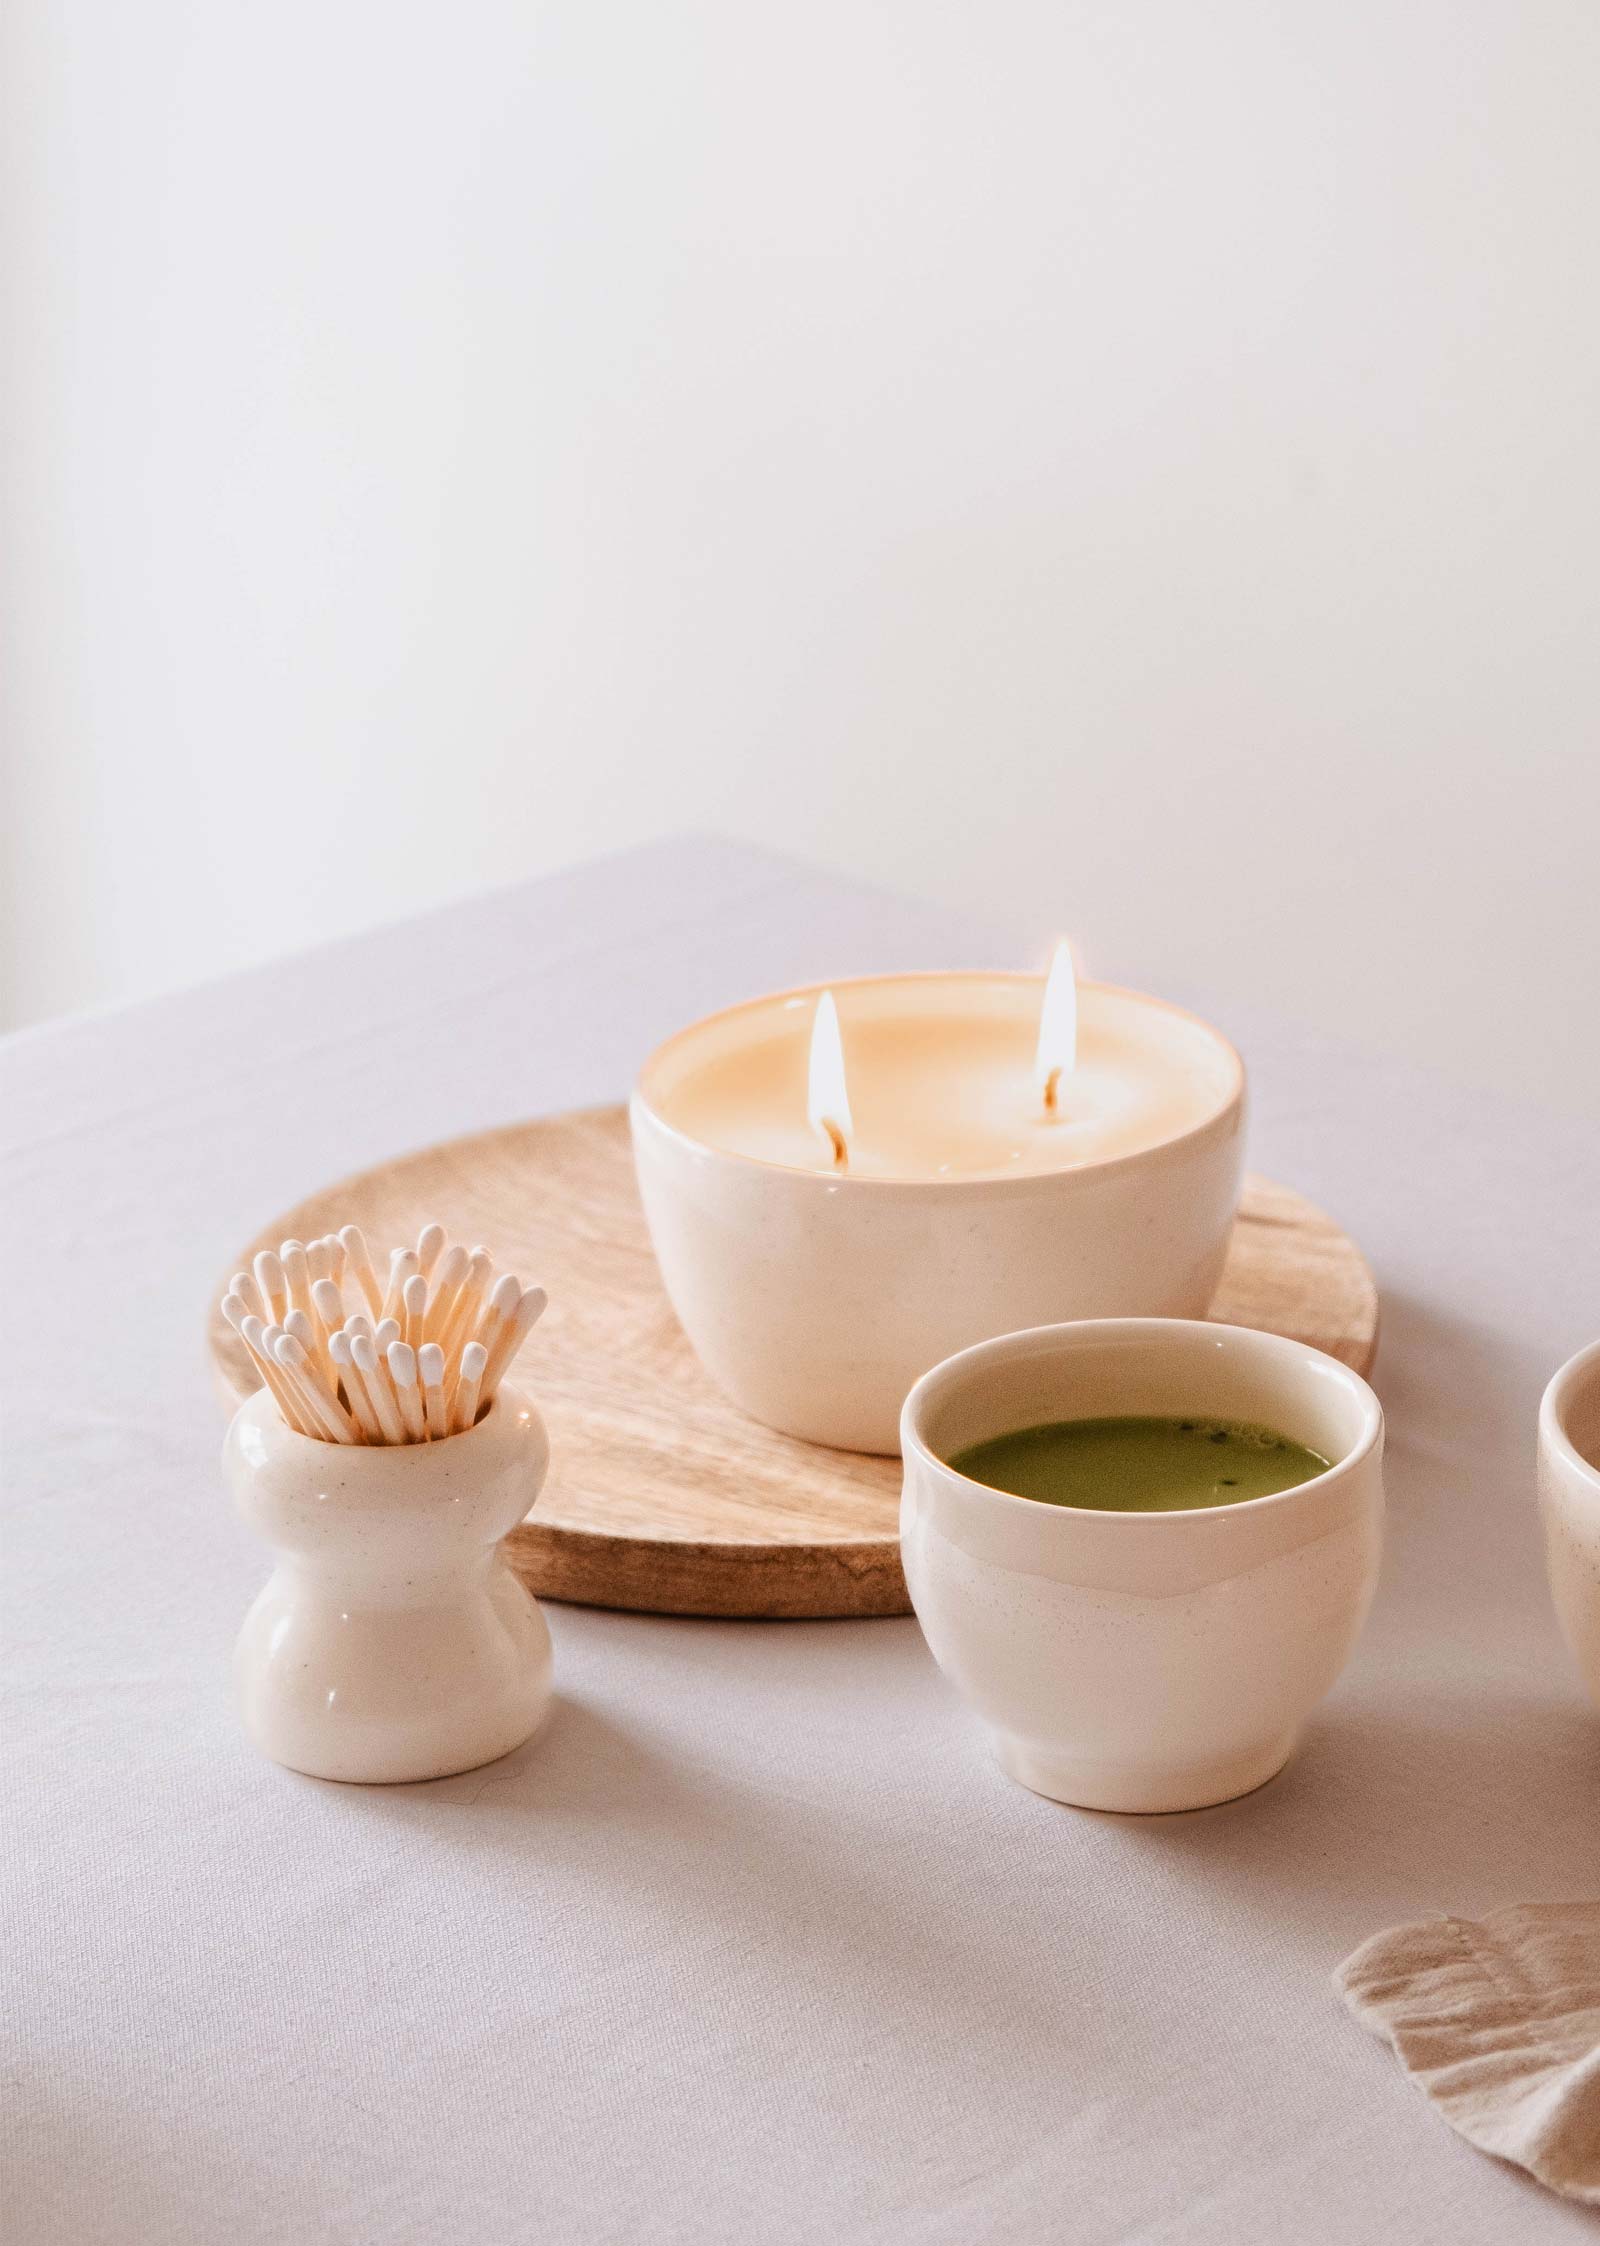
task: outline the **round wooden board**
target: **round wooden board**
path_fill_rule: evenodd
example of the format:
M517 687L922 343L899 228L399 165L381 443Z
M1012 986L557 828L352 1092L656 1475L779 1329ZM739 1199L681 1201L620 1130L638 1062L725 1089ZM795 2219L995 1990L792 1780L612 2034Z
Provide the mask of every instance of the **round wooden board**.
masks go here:
M428 1219L548 1289L551 1304L528 1346L523 1377L549 1422L553 1455L550 1484L507 1548L521 1576L539 1596L632 1610L741 1617L856 1617L909 1612L897 1541L900 1461L816 1448L747 1420L705 1376L665 1300L636 1196L625 1109L610 1107L531 1121L417 1152L322 1191L273 1221L232 1262L239 1269L258 1248L359 1223L377 1251L413 1238ZM1249 1178L1212 1317L1301 1338L1365 1372L1376 1352L1377 1291L1360 1252L1327 1216L1285 1187ZM245 1349L214 1308L209 1342L227 1394L233 1401L256 1386Z

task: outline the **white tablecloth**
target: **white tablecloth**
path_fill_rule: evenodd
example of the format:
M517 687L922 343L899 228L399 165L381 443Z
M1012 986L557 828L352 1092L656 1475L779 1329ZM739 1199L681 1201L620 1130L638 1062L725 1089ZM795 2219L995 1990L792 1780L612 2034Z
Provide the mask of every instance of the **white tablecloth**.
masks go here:
M435 1137L621 1094L651 1041L709 1005L806 975L902 964L1013 963L1017 945L726 845L689 843L609 861L169 1001L27 1033L1 1049L8 1864L6 2234L18 2246L497 2245L504 2241L1189 2241L1468 2246L1595 2236L1594 2221L1456 2141L1341 2008L1327 1977L1354 1944L1394 1919L1595 1891L1600 1874L1600 1729L1563 1657L1543 1590L1530 1471L1536 1397L1547 1371L1600 1326L1600 1197L1595 1134L1251 1018L1174 977L1245 1045L1255 1083L1254 1161L1327 1203L1368 1247L1384 1289L1392 1541L1370 1632L1287 1775L1252 1799L1193 1817L1118 1821L1050 1806L1002 1778L910 1622L734 1625L550 1608L562 1700L543 1738L493 1770L427 1787L359 1791L289 1776L246 1746L228 1703L227 1655L264 1563L226 1506L201 1328L208 1292L255 1223L327 1178Z

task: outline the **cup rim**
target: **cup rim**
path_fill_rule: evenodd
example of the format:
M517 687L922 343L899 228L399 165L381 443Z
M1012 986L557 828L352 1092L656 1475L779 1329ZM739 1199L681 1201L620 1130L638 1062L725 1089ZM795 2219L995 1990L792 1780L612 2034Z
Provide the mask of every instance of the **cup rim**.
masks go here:
M1576 1475L1600 1500L1600 1467L1579 1452L1567 1431L1566 1418L1574 1392L1591 1372L1600 1378L1600 1339L1579 1350L1557 1369L1544 1389L1539 1410L1539 1436L1543 1447Z
M1046 975L1026 970L954 968L906 970L812 981L747 998L686 1023L655 1046L638 1069L631 1104L646 1115L653 1127L679 1146L742 1169L810 1181L829 1192L938 1193L943 1197L964 1190L1024 1192L1064 1180L1099 1178L1128 1166L1169 1156L1229 1124L1243 1105L1248 1081L1243 1059L1231 1040L1204 1017L1154 994L1085 978L1077 987L1127 999L1175 1017L1212 1037L1231 1067L1231 1082L1223 1098L1200 1119L1147 1147L1055 1170L1037 1170L1018 1175L1006 1170L980 1171L956 1177L869 1177L769 1160L718 1145L687 1132L664 1116L648 1091L649 1080L671 1050L707 1022L798 999L889 983L961 982L1044 985Z
M1205 1320L1158 1318L1106 1318L1034 1327L991 1338L951 1355L922 1375L907 1395L901 1414L902 1458L915 1458L962 1487L1005 1508L1021 1508L1029 1515L1126 1524L1131 1534L1150 1524L1177 1534L1185 1522L1207 1522L1226 1516L1247 1517L1309 1497L1363 1464L1380 1445L1384 1424L1381 1402L1367 1381L1339 1359L1307 1343L1259 1329ZM961 1472L926 1443L916 1422L926 1405L932 1386L976 1360L1022 1354L1021 1343L1042 1344L1049 1336L1095 1335L1110 1341L1177 1332L1227 1337L1251 1349L1300 1363L1313 1362L1320 1374L1329 1366L1360 1410L1363 1424L1356 1443L1319 1473L1289 1488L1222 1505L1189 1507L1168 1511L1049 1506L993 1487Z

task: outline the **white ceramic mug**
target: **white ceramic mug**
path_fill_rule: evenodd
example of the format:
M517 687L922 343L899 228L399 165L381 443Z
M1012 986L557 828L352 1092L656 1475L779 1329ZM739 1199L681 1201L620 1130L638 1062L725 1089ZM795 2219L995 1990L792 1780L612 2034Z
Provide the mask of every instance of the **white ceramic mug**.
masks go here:
M225 1467L240 1513L277 1554L276 1567L246 1618L235 1654L235 1682L247 1731L270 1757L296 1770L327 1779L368 1782L424 1780L473 1768L512 1751L535 1731L551 1701L551 1637L539 1607L502 1558L499 1541L528 1513L544 1480L549 1450L543 1422L528 1400L503 1385L486 1413L471 1430L436 1442L364 1447L314 1440L289 1429L264 1389L239 1407L225 1441Z
M1538 1445L1538 1476L1550 1587L1562 1630L1592 1697L1600 1706L1600 1341L1571 1358L1549 1383L1541 1403Z
M1361 1628L1378 1578L1383 1514L1381 1406L1360 1376L1312 1347L1249 1329L1174 1320L1097 1320L1023 1331L969 1348L927 1373L910 1392L903 1413L902 1559L913 1604L937 1662L990 1728L1002 1766L1023 1784L1054 1799L1096 1809L1147 1812L1202 1808L1254 1789L1282 1768L1309 1713L1337 1678ZM1212 1418L1266 1424L1332 1461L1328 1471L1297 1487L1229 1506L1161 1513L1082 1510L1017 1497L972 1481L947 1463L966 1446L1046 1421L1120 1415Z

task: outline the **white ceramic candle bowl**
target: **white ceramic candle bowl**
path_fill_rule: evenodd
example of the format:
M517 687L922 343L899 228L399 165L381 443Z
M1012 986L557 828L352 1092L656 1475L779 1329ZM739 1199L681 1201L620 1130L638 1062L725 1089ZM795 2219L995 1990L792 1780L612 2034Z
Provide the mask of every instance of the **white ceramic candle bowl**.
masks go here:
M1539 1426L1539 1485L1550 1585L1561 1627L1592 1697L1600 1706L1600 1345L1599 1341L1572 1358L1552 1379L1542 1399Z
M1094 1321L1009 1335L964 1352L922 1377L905 1403L902 1558L917 1616L939 1665L989 1726L1003 1767L1032 1790L1085 1808L1145 1812L1194 1809L1259 1787L1285 1764L1307 1715L1337 1678L1366 1615L1378 1575L1383 1507L1381 1406L1364 1380L1335 1360L1297 1342L1240 1328L1169 1320ZM1019 1498L971 1481L944 1462L968 1445L1049 1420L1121 1415L1192 1416L1264 1423L1334 1461L1327 1472L1293 1489L1228 1506L1166 1513L1095 1512Z
M431 1443L356 1448L314 1440L288 1429L264 1390L239 1407L225 1440L225 1467L240 1513L277 1554L277 1566L247 1616L235 1654L235 1681L246 1729L267 1755L295 1770L328 1779L371 1782L424 1780L470 1769L510 1752L537 1729L551 1698L551 1643L544 1615L500 1555L499 1541L531 1508L545 1475L549 1446L541 1418L527 1401L505 1386L472 1430Z
M642 1202L668 1296L702 1363L733 1400L756 1421L819 1444L879 1454L898 1450L900 1409L910 1385L930 1366L972 1343L1025 1326L1100 1315L1204 1315L1221 1274L1243 1174L1245 1074L1233 1048L1205 1023L1139 995L1085 986L1085 1024L1113 1018L1122 1037L1147 1039L1163 1067L1192 1084L1193 1118L1157 1144L1063 1168L902 1179L832 1170L816 1155L805 1130L805 1040L817 994L785 993L692 1025L647 1061L631 1106L633 1141ZM996 1032L1025 1053L1037 1023L1039 978L949 975L836 985L848 1037L870 1034L873 1007L903 1009L911 1023L940 1005L992 1008ZM710 1143L678 1118L697 1115L696 1085L738 1062L742 1045L779 1052L761 1091L797 1118L793 1159L763 1160ZM1014 1082L1023 1139L1034 1124L1025 1061ZM970 1015L952 1023L952 1036L973 1034Z

